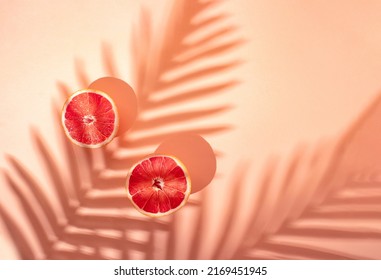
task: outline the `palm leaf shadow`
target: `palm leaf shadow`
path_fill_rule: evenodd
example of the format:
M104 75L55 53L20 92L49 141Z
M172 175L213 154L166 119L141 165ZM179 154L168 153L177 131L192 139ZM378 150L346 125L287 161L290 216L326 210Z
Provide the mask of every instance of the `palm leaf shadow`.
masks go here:
M177 25L172 21L168 23L168 32L179 34L177 39L169 41L170 34L163 36L161 49L156 43L153 50L150 44L153 40L149 13L143 9L140 18L139 32L135 29L133 33L132 44L133 57L137 76L135 80L135 87L139 101L140 115L169 105L173 107L196 99L201 99L221 93L238 84L235 80L228 81L224 80L219 84L214 84L192 89L185 87L174 94L160 101L150 100L151 96L155 95L160 89L159 85L162 75L180 65L178 62L174 63L173 58L179 53L185 52L197 46L182 44L183 39L191 32L198 31L212 24L221 25L226 16L208 18L197 25L189 22L199 14L210 8L215 1L210 1L206 3L199 1L177 1L170 18L176 18L180 14L185 15ZM215 108L203 108L192 111L187 111L175 114L167 113L148 120L138 119L134 126L118 143L117 147L113 149L102 149L103 157L107 170L119 171L118 175L109 176L103 180L101 174L92 174L98 180L92 184L93 188L101 191L113 189L121 189L125 182L125 173L132 164L154 150L163 140L179 133L184 132L206 135L222 132L231 128L227 125L210 125L199 128L188 127L187 124L199 119L205 119L230 109L229 105L222 105ZM237 39L230 43L230 48L221 49L221 43L211 47L206 44L211 40L217 39L234 31L234 27L223 27L224 31L211 36L208 40L204 39L205 47L202 43L196 48L207 48L211 55L218 55L238 46L242 41ZM98 201L92 200L91 207L104 206L103 202L108 204L112 207L113 200L117 205L125 203L124 191L119 194L106 194L97 196ZM153 128L170 126L172 124L186 124L175 130L161 130L136 137L134 135L141 132L150 132ZM111 69L115 69L110 50L105 47L108 53L105 64ZM78 76L84 81L83 66L77 68ZM142 152L131 153L132 149ZM120 156L122 150L127 152ZM189 4L194 8L189 10ZM204 76L193 77L200 79ZM233 67L234 63L229 66Z
M192 19L212 6L215 1L204 2L200 1L176 1L168 24L170 28L166 28L158 47L153 48L148 13L143 10L141 17L141 26L142 32L134 32L131 40L135 67L139 76L135 79L136 89L139 100L140 111L156 110L167 108L170 104L172 107L217 94L236 84L234 80L228 81L224 80L219 84L215 84L194 88L184 85L179 90L174 87L188 81L204 79L206 74L216 75L219 71L232 68L236 65L234 61L220 65L205 65L198 69L183 74L168 81L163 80L166 73L186 67L188 63L193 62L200 58L196 56L185 61L177 62L174 58L193 49L209 49L209 56L216 56L225 52L220 49L222 43L212 46L208 46L208 40L199 43L187 44L183 40L192 33L201 30L211 24L221 24L222 18L218 21L206 23L192 23ZM156 145L169 136L171 132L164 133L160 131L150 135L131 139L129 137L141 131L149 131L147 125L153 125L164 128L174 122L184 123L193 121L197 118L206 118L223 111L229 107L225 105L209 108L173 115L164 113L147 121L138 119L133 129L122 142L122 146L138 145L142 143L146 145ZM227 126L211 126L199 129L193 129L192 132L204 135L228 128ZM174 93L158 100L153 99L160 96L164 89L167 90L175 88ZM235 40L230 42L231 48L239 46L243 41ZM152 56L147 55L147 50L151 50ZM214 37L225 36L227 32ZM142 33L147 36L139 37ZM176 133L183 132L178 129ZM190 130L184 127L184 131Z
M216 84L202 86L194 89L185 86L171 95L159 100L151 100L153 96L159 94L162 89L162 76L180 66L185 67L187 63L200 59L199 55L182 62L177 62L173 59L179 54L195 49L208 49L209 56L218 56L242 44L243 40L234 38L227 43L219 43L211 46L207 44L214 39L219 39L234 32L235 28L231 26L224 26L227 15L208 17L199 23L192 23L192 19L209 9L220 1L176 1L171 14L166 28L167 32L153 48L151 45L153 40L149 13L146 9L142 9L139 27L133 30L131 43L132 55L137 75L135 79L135 88L139 102L140 116L153 110L159 110L168 106L172 108L199 99L222 93L239 83L235 80L223 80ZM176 124L189 124L198 119L205 119L231 109L230 105L223 105L212 108L203 108L198 105L196 110L177 113L164 113L148 120L138 118L133 128L123 137L119 140L117 148L111 150L106 148L104 156L105 166L113 170L125 171L135 162L152 151L165 139L182 132L193 133L205 136L225 131L232 127L228 125L209 125L205 127L195 128L185 125L175 130L166 130L166 127ZM213 24L217 26L222 25L221 31L206 36L201 42L197 42L190 45L182 42L191 32L197 32ZM104 62L108 74L116 73L111 50L107 44L103 44ZM83 63L77 60L76 69L79 82L84 87L89 84L89 80L86 76ZM214 66L216 71L209 69L207 65L200 70L217 76L219 66ZM133 155L127 152L121 156L115 155L122 150L130 151L132 149L143 151ZM191 75L190 80L199 80L205 78L203 74ZM117 177L112 178L119 185L124 184L124 176ZM226 68L232 68L236 66L236 62L225 63ZM171 82L178 84L185 77L179 77ZM136 133L151 132L150 133L135 137ZM159 127L164 128L153 132L153 129ZM176 38L172 38L172 34L177 34ZM229 43L229 48L223 47ZM168 84L167 89L172 87Z
M59 203L53 206L43 187L17 159L8 156L8 162L16 175L5 172L7 184L20 202L22 210L20 214L31 224L30 233L38 241L39 251L35 253L21 232L13 234L18 228L15 216L9 215L2 207L0 212L20 253L21 258L36 258L41 254L48 259L85 259L130 258L133 251L143 253L145 258L154 258L155 242L155 231L169 232L171 220L149 219L130 211L131 207L124 195L124 175L106 175L107 172L125 171L135 161L146 154L142 152L124 156L117 155L124 149L136 149L157 146L163 139L177 133L186 131L206 135L221 132L230 127L224 125L195 128L186 126L198 118L208 118L229 109L226 104L218 107L185 112L176 119L176 123L185 124L180 131L162 131L131 139L129 135L138 132L150 132L152 127L147 125L144 120L138 119L136 124L129 133L117 141L117 145L109 145L96 151L81 149L70 143L61 130L57 131L63 148L62 158L68 171L69 177L63 177L58 164L37 131L33 130L32 135L42 162L49 177L49 184L55 193ZM235 67L236 62L207 66L166 83L161 78L166 72L207 56L220 55L238 46L242 41L238 41L210 46L206 44L213 40L233 32L234 28L228 27L208 36L198 43L201 52L181 62L174 62L174 56L193 49L196 45L185 45L181 42L189 33L197 31L209 25L222 23L225 17L208 17L202 22L197 24L191 23L193 18L211 8L216 1L177 1L172 12L166 29L178 36L169 42L170 34L165 35L159 53L151 46L153 40L150 36L150 16L143 10L141 28L147 36L140 37L139 44L142 48L133 47L137 72L136 86L140 107L140 113L156 109L202 99L225 91L238 83L233 80L194 89L184 87L171 96L156 101L150 98L163 89L167 89L187 81L191 81ZM110 47L104 43L102 48L105 71L109 75L116 76L117 72ZM90 84L90 78L86 73L84 63L76 58L75 65L79 86L85 88ZM157 126L171 125L174 115L163 114L150 120ZM138 230L150 233L148 239L144 241L132 239L128 233ZM61 95L60 102L73 91L64 83L57 83ZM53 110L57 127L60 127L59 108L54 105ZM104 248L114 250L114 254L103 254ZM190 200L189 205L197 205L197 202ZM24 183L20 185L17 181L20 177ZM185 18L179 18L180 12ZM147 53L152 60L147 59Z
M117 77L118 78L120 76L116 66L111 46L105 42L102 45L102 50L103 64L105 71L106 75L113 77Z
M0 207L0 216L4 222L9 232L12 233L12 238L19 254L20 254L20 258L25 259L36 259L36 255L35 255L34 251L30 245L24 234L21 233L22 231L14 220L14 219L10 214L6 212L6 211L1 204Z
M381 116L381 96L378 97L336 145L332 152L319 148L310 156L304 148L295 152L284 175L280 187L273 182L273 178L276 171L276 164L272 160L264 173L262 183L257 186L258 194L256 201L249 210L252 215L248 222L248 226L243 235L242 242L237 245L235 250L221 255L221 247L215 253L215 258L256 259L363 259L374 258L366 253L357 251L350 246L354 240L381 240L380 222L381 212L379 205L381 194L379 171L381 167L381 156L377 148L381 135L378 129L378 121ZM323 244L328 240L338 240L346 244L347 250L336 249ZM220 242L221 246L228 241L226 232L233 227L234 217L230 217ZM298 174L304 176L308 173L308 178L300 182L294 181ZM235 186L239 190L244 188L244 184L237 179ZM229 211L235 212L235 205L230 205ZM369 221L366 225L357 223L365 221Z
M25 215L32 225L31 230L38 239L41 249L47 259L56 258L61 259L68 255L75 259L82 258L99 259L105 257L97 253L91 254L69 250L55 249L54 244L58 242L73 246L78 249L81 246L91 246L95 248L106 246L118 250L121 248L142 248L141 244L127 240L123 240L94 232L94 231L103 228L123 231L127 229L146 228L148 227L138 219L128 218L120 218L112 216L102 216L98 214L90 214L87 216L81 216L77 212L81 207L75 207L76 203L70 203L71 200L65 191L63 185L61 191L59 182L63 178L54 166L54 161L50 160L51 156L45 147L40 146L40 152L46 160L47 165L51 166L50 174L55 183L56 196L61 198L65 203L60 202L64 215L58 218L57 211L51 204L49 199L30 173L13 157L9 157L9 161L19 177L26 183L24 187L19 184L6 173L5 176L9 186L14 192L21 203ZM31 254L27 252L21 252L22 256ZM26 190L30 190L31 194L26 194ZM95 228L94 224L103 224ZM71 228L71 232L68 232L68 228ZM120 226L115 227L116 223Z

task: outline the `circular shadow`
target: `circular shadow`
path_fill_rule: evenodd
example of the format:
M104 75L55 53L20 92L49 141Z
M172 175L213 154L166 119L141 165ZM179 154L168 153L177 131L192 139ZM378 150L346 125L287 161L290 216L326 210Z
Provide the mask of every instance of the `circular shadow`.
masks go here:
M196 134L184 133L179 133L163 141L156 150L154 154L172 155L179 159L187 168L191 178L192 189L190 193L195 193L202 190L204 188L210 183L214 176L216 171L216 158L213 150L209 143L202 137Z
M138 111L138 104L136 95L134 91L131 86L122 80L112 77L103 77L96 80L89 85L89 89L100 90L108 94L113 100L116 104L119 116L119 128L118 132L116 136L120 136L130 129L134 123L136 119Z

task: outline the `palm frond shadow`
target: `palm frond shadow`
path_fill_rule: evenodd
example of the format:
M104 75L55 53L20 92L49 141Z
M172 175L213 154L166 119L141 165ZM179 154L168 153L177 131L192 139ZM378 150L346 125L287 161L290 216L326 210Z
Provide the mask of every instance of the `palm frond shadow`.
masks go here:
M97 150L82 149L69 142L61 128L57 133L61 144L63 165L59 165L37 130L32 130L32 138L36 145L36 150L48 175L49 186L58 200L58 205L53 205L42 184L14 157L8 156L8 162L13 172L4 172L8 187L13 191L21 206L21 212L17 217L0 208L0 213L22 258L29 259L42 257L48 259L109 259L132 258L136 252L148 259L155 258L156 232L170 232L171 219L154 219L143 217L134 210L126 198L124 188L126 171L137 160L149 152L165 138L180 132L192 132L204 135L222 132L230 127L226 125L210 125L200 128L187 126L200 117L205 119L228 110L229 106L224 104L216 107L184 112L177 116L164 113L149 120L154 125L149 125L140 117L133 128L125 135L112 144ZM140 114L170 105L177 105L219 94L237 84L236 80L226 81L194 89L183 87L170 96L157 100L150 98L164 88L169 88L184 82L203 78L205 74L212 75L234 67L236 62L207 66L166 83L162 79L163 74L193 60L200 60L205 56L219 55L238 46L241 42L235 41L228 44L217 44L213 47L205 45L210 41L233 32L234 28L227 28L205 38L197 47L204 51L181 62L175 62L175 56L196 47L182 44L183 39L191 33L213 24L223 23L224 17L210 17L198 24L191 23L193 18L210 8L215 1L176 1L167 26L168 34L164 36L159 53L152 45L150 17L146 10L142 12L139 36L133 39L133 56L137 75L135 83L140 106ZM107 75L118 75L110 46L104 43L102 47L104 68ZM30 222L30 233L36 239L39 249L37 253L33 251L18 225L19 216ZM82 60L76 59L75 66L79 87L87 88L91 81L85 70L85 66ZM73 90L64 83L57 83L60 94L59 105ZM179 130L162 130L154 132L151 128L169 126L174 122L181 124L183 128ZM60 108L53 104L53 113L57 127L60 128ZM141 231L149 233L147 238L137 238L129 234L134 231ZM132 155L121 155L122 150L137 151ZM189 207L198 206L197 200L190 200ZM61 172L62 167L67 169L68 176ZM134 135L146 131L144 136ZM105 253L105 249L111 249L112 253ZM147 148L145 152L141 152L140 148ZM174 39L171 34L177 34Z
M26 184L22 186L6 173L5 176L9 186L18 198L22 206L23 211L31 225L31 230L38 239L41 250L46 258L66 258L67 255L75 259L88 258L100 259L105 257L96 252L96 250L105 246L118 251L124 248L123 254L126 254L130 248L138 248L141 250L145 248L141 243L122 239L118 236L122 236L126 230L136 229L147 230L152 227L139 218L110 215L100 215L97 213L87 213L85 216L79 213L84 206L78 206L78 197L69 197L67 190L62 183L63 178L57 170L53 161L50 160L51 156L46 148L40 146L42 155L46 161L47 166L51 166L50 172L55 187L56 195L60 200L60 206L64 209L57 209L51 205L50 200L30 173L13 157L9 157L9 161L19 178ZM77 250L79 246L92 246L95 251L91 253L79 252ZM118 234L117 237L105 235L96 232L102 229L112 230ZM31 256L27 250L20 252L22 257ZM76 249L61 250L66 245ZM64 215L59 216L56 210L62 210ZM61 244L60 249L54 248L57 243ZM15 225L10 224L9 226L15 229ZM19 239L22 238L16 235L15 238ZM3 212L3 216L8 217ZM29 189L30 194L27 194Z
M176 61L176 57L191 50L208 50L208 57L217 56L241 44L242 40L234 40L229 42L231 48L222 48L225 43L221 43L211 46L207 43L213 38L220 38L235 30L231 28L225 28L225 32L208 36L212 38L198 43L188 44L183 41L189 35L213 24L219 25L223 22L223 18L207 23L191 23L193 19L213 5L215 1L183 1L176 1L171 15L164 35L159 40L158 47L153 48L151 43L153 39L150 25L149 14L143 10L140 24L142 32L133 31L132 44L132 57L135 61L135 67L139 76L135 78L136 90L139 100L140 112L164 109L169 105L177 106L220 93L237 83L235 80L222 80L220 83L193 88L188 85L183 85L186 82L205 79L207 75L215 75L222 71L235 67L237 62L233 61L227 63L201 66L201 69L191 70L167 81L162 77L172 71L186 68L187 64L201 58L197 55L182 61ZM164 132L166 127L176 122L187 123L199 118L206 118L228 109L227 104L213 108L203 108L196 105L197 110L176 115L166 114L147 120L138 119L132 131L121 142L121 146L139 145L143 143L147 145L153 145L159 143L171 134L171 132ZM192 132L205 135L229 128L225 126L211 126L199 129L193 129ZM164 128L154 134L153 131L149 136L133 137L135 133L151 129L147 125ZM158 100L154 98L162 95L163 89L167 90L174 89L174 93ZM177 89L177 85L182 85L181 90ZM176 133L183 132L176 129ZM188 130L184 126L184 131Z
M104 156L105 166L113 170L126 170L135 162L152 151L165 139L182 132L194 133L205 136L226 131L232 128L231 125L212 125L196 128L187 125L198 119L206 119L231 109L231 105L225 104L212 108L195 105L196 110L189 110L176 113L163 113L149 120L141 118L145 113L170 107L174 108L193 101L222 93L238 84L238 80L230 80L222 79L221 82L194 88L185 85L180 89L176 89L175 93L159 100L151 99L156 95L161 93L163 81L162 76L169 72L182 67L186 67L188 63L201 59L199 55L182 62L175 61L176 56L194 49L208 50L208 57L217 57L242 44L243 40L234 38L227 43L207 44L214 39L220 39L229 34L234 34L235 28L231 26L225 26L226 15L220 16L210 16L199 23L192 23L192 19L209 9L220 1L176 1L167 24L167 33L159 39L152 37L152 31L150 15L146 9L142 9L139 26L133 30L131 43L132 55L136 75L135 80L135 88L139 102L139 109L140 113L134 126L124 137L120 137L117 147L113 149L105 149ZM216 76L222 68L230 69L237 65L236 60L222 65L202 66L196 73L186 74L171 81L171 83L180 84L185 80L194 81L205 79L206 73ZM221 24L223 32L218 32L206 35L200 42L189 45L182 41L193 32L197 32L214 24L217 28ZM104 62L107 74L116 74L116 67L110 46L103 44ZM85 87L89 84L89 80L86 76L83 63L77 60L76 69L78 80L81 86ZM143 150L138 154L125 153L121 156L119 151L132 149ZM113 177L116 183L122 183L125 177ZM170 129L171 125L182 124L182 128ZM151 44L154 39L161 40L153 46ZM165 88L170 89L175 84L167 84ZM176 38L173 38L172 34L176 34ZM150 132L142 135L141 132ZM224 46L229 43L229 47Z
M103 63L106 75L119 78L119 73L117 69L113 54L111 46L105 42L102 45L102 51Z
M381 139L379 120L381 116L381 96L379 96L344 136L335 148L323 173L316 172L317 157L324 153L321 149L316 151L317 155L312 157L314 161L309 163L309 181L302 182L300 187L294 184L292 178L297 170L308 164L297 153L291 163L277 194L276 201L270 202L270 198L274 199L274 195L270 193L271 187L269 172L265 173L263 183L258 186L259 190L256 206L249 211L254 214L250 221L242 242L234 253L233 258L240 259L361 259L374 258L363 252L350 251L353 240L381 239L381 229L376 225L380 223L381 213L379 203L381 196L381 184L379 174L381 166L381 154L373 149ZM323 243L328 240L334 240L338 243L348 244L345 250L331 248Z
M35 259L37 258L35 254L33 249L30 245L28 240L27 240L12 216L4 209L2 205L0 205L0 216L4 222L9 232L12 233L12 238L19 254L21 259Z

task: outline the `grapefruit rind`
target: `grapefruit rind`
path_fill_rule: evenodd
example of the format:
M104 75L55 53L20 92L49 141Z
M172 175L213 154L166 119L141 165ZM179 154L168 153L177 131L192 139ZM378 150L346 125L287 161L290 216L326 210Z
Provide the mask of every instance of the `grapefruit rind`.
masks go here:
M116 135L118 131L119 125L119 116L116 104L115 103L109 95L104 92L99 90L89 89L83 89L75 92L69 97L68 97L63 106L61 113L61 124L63 127L64 131L66 135L70 140L72 142L79 146L87 148L99 148L109 143ZM95 93L107 99L111 104L113 108L115 116L114 127L114 129L112 133L105 141L95 144L86 144L78 141L71 136L65 124L65 119L66 121L65 115L67 106L71 102L73 98L84 93Z
M180 160L173 156L167 155L158 154L154 154L154 155L149 156L142 159L131 167L128 173L126 181L126 186L127 196L136 210L145 215L151 217L160 217L169 215L177 211L183 207L187 202L191 193L191 182L189 173L187 169L183 163ZM175 208L168 210L170 211L153 213L145 211L138 206L134 201L132 196L129 191L129 184L130 178L134 169L145 160L152 158L153 157L168 157L175 161L176 165L181 167L185 175L186 182L187 186L187 190L184 193L184 198L182 202Z

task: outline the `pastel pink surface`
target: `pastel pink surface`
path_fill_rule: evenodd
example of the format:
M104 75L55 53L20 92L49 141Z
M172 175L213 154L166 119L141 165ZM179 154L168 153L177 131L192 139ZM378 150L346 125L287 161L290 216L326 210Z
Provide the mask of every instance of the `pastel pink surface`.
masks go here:
M381 67L381 1L293 1L291 6L288 1L239 1L222 1L222 10L227 11L239 28L238 33L244 35L249 41L237 51L244 62L234 76L242 83L218 98L201 101L207 107L221 101L236 106L232 112L203 123L231 123L235 130L208 138L215 149L224 153L218 164L218 177L213 179L213 186L222 186L216 194L211 187L204 190L213 193L214 208L208 209L208 218L204 229L201 257L208 258L214 245L210 240L215 239L223 224L220 218L230 198L228 185L237 160L245 157L250 158L252 181L248 182L248 189L256 189L260 184L263 170L269 157L275 155L286 162L295 145L302 143L313 149L321 139L328 142L342 136L342 132L354 121L379 92ZM34 125L42 134L53 155L62 155L62 149L57 143L57 125L52 121L47 121L47 117L51 117L51 100L57 96L56 80L62 81L72 89L79 87L73 57L83 60L88 77L94 79L107 73L101 64L101 41L111 46L113 57L122 77L133 84L134 63L130 53L129 33L134 23L139 27L138 15L143 3L154 18L161 14L164 1L142 1L128 0L112 5L107 1L93 1L83 0L62 2L37 0L33 1L4 1L4 9L0 9L0 37L4 43L0 45L2 100L0 104L0 128L2 153L15 155L42 182L49 186L50 180L43 168L30 135L29 126ZM367 258L380 258L381 244L372 239L358 241L335 239L332 243L316 242L320 247L349 249L353 248ZM0 258L18 258L10 241L3 226L0 230ZM13 194L3 188L0 195L21 222L28 229ZM237 232L231 232L231 244L240 237L239 231L244 222L237 222ZM284 168L281 164L271 176L273 181L282 181L278 177ZM187 227L180 243L191 242L191 231ZM175 254L180 258L189 257L185 248ZM198 99L194 104L187 104L192 109L199 109L200 103ZM253 204L253 199L241 203L242 209ZM4 156L1 160L1 167L9 167ZM59 161L59 167L63 173L66 167ZM89 16L83 17L83 6ZM48 192L54 205L54 195ZM157 48L154 39L151 46Z

